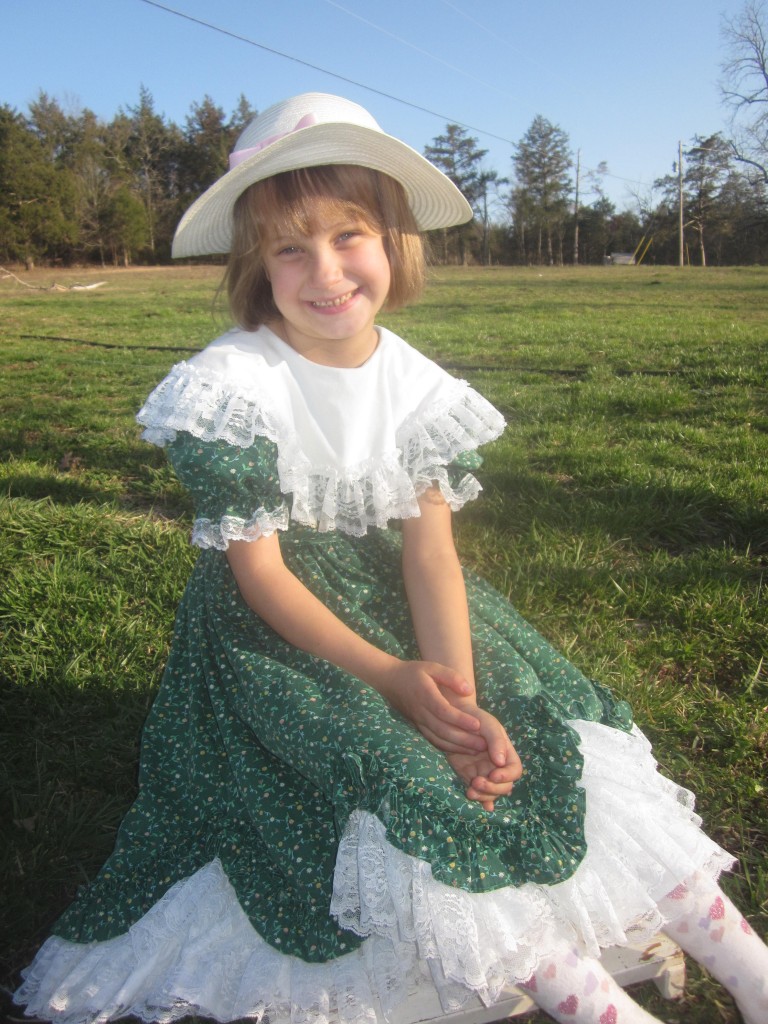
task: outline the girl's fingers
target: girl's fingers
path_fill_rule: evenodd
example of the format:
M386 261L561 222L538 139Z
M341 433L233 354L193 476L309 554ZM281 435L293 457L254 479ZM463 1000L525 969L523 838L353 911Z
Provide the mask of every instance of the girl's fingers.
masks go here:
M439 741L436 745L431 738L430 741L441 749L445 750L445 743L449 743L453 746L451 752L475 754L485 750L485 740L479 735L475 733L469 733L463 729L451 726L440 719L431 718L424 721L423 726L420 730L426 736L425 728L429 730Z
M456 728L475 736L480 737L480 724L477 718L468 713L459 711L446 703L446 705L441 705L433 712L438 720L449 726ZM483 738L480 749L485 749L487 745L486 740Z
M430 710L435 717L446 724L473 734L479 734L481 726L477 717L470 713L454 707L443 697L438 694ZM478 749L484 749L486 745L485 739Z
M474 689L470 683L462 676L458 673L444 666L433 665L430 673L432 677L438 684L451 690L461 696L469 696L474 693Z
M482 794L474 790L471 787L464 792L467 799L477 802L488 812L493 812L495 805L495 801L486 794Z
M493 769L488 773L487 778L494 783L506 784L506 783L518 781L522 775L522 766L517 758L514 761L502 767L498 767Z
M437 732L424 723L419 727L419 732L437 749L447 754L455 754L476 755L479 751L477 746L468 746L467 743L482 743L481 738L469 736L464 731L458 731L449 736L442 732Z
M512 791L514 785L510 784L503 786L491 786L474 780L470 788L472 792L478 795L477 798L486 799L495 799L509 795Z
M488 778L494 781L516 781L523 775L522 763L513 747L501 756L496 756L492 748L489 752L489 756L494 765L487 774Z
M504 782L493 782L484 776L477 776L472 780L467 792L471 792L478 795L474 798L481 798L486 799L490 797L495 798L508 795L513 790L513 784L512 780Z

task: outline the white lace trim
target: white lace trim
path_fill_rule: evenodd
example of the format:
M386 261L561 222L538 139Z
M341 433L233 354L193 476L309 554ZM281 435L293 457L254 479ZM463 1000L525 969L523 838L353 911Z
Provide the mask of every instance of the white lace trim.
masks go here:
M162 447L174 440L179 431L187 432L204 441L220 439L236 447L248 448L257 435L276 441L285 428L271 407L268 394L251 381L247 393L225 374L217 374L209 368L202 372L190 362L184 361L174 366L149 396L136 418L145 427L142 436L145 440Z
M348 823L337 858L333 910L341 923L366 938L359 950L324 964L309 964L276 951L259 937L244 914L217 860L172 888L128 934L106 942L80 945L53 937L44 944L15 997L32 1014L64 1024L95 1024L131 1013L146 1021L172 1021L193 1013L224 1021L267 1015L271 1024L374 1024L382 1021L418 987L433 990L446 1013L455 1012L478 998L489 1005L505 987L528 979L541 959L553 953L564 937L595 955L604 946L651 936L665 923L657 902L685 879L689 888L704 887L734 860L701 832L690 794L657 774L648 743L638 731L629 735L591 723L575 722L584 754L589 854L572 878L553 887L529 885L472 895L433 880L429 865L395 850L386 841L381 823L369 813L357 812Z
M278 530L287 530L289 517L287 506L270 513L261 506L248 520L234 516L225 516L218 522L202 517L194 520L191 540L192 544L204 548L215 548L219 550L226 550L230 542L240 540L252 541L264 536L269 536Z
M453 488L445 468L458 456L500 436L505 424L499 412L464 381L447 380L443 393L420 413L407 417L394 438L395 449L342 470L330 465L312 465L292 424L267 393L250 383L246 392L238 382L207 367L204 373L186 361L175 366L149 397L136 418L144 427L143 438L162 447L174 440L180 430L206 441L217 439L247 449L259 435L276 443L281 493L292 495L291 519L321 531L339 530L360 537L371 527L385 527L389 520L419 516L418 497L435 482L454 512L479 494L480 484L469 473ZM230 528L249 540L260 535L250 527L261 511L249 520L229 517ZM217 542L228 539L224 530L219 534L208 523L197 530L197 543L204 547L213 533ZM274 517L272 529L287 528Z

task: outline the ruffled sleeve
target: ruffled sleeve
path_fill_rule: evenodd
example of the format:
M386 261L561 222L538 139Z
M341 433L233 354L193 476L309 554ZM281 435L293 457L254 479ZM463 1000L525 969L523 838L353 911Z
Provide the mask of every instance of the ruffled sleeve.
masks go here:
M288 509L280 489L276 465L276 445L265 437L256 437L248 447L240 448L219 439L203 441L186 432L179 432L167 445L168 457L177 475L193 497L196 509L191 542L199 547L226 550L231 540L254 540L288 528Z
M444 499L454 512L459 511L467 502L476 498L481 489L479 482L468 470L477 470L483 462L476 448L498 437L504 426L503 417L493 406L463 381L451 380L446 390L423 410L406 418L399 432L398 439L403 464L417 497L436 484Z

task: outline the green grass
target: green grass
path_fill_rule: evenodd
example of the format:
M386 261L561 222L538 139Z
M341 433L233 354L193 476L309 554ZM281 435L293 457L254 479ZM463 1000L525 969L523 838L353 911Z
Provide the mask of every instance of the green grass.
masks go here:
M766 783L768 617L764 577L768 551L768 270L678 270L640 267L565 270L437 269L424 301L384 320L458 375L467 378L505 412L507 434L486 452L481 499L456 519L462 553L582 668L630 699L665 771L694 790L708 831L740 858L740 868L725 884L761 935L768 931ZM104 278L108 283L96 292L38 293L1 281L2 359L0 366L0 659L3 822L0 954L3 984L10 987L57 915L109 852L117 824L134 794L140 729L166 657L174 610L195 556L187 544L190 505L157 451L141 442L132 416L171 364L203 346L226 322L212 304L220 272L212 268L151 270L36 274L36 283ZM664 1020L686 1024L735 1023L739 1017L722 991L691 967L685 999L671 1006L643 987L637 998Z

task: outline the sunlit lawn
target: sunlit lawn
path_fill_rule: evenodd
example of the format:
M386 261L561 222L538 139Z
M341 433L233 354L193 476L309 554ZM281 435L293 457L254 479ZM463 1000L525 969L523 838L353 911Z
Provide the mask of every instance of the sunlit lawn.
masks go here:
M507 415L508 432L486 452L481 499L456 519L464 559L485 574L583 669L630 698L666 772L696 792L707 829L742 860L727 886L760 932L768 931L766 786L768 617L763 581L768 551L768 271L760 269L690 270L643 268L558 269L437 269L424 301L383 321L484 392ZM106 280L104 287L88 292L41 292L0 280L1 356L0 621L4 814L1 894L3 981L11 987L53 920L110 851L115 827L134 794L139 731L166 656L174 610L195 556L187 544L189 505L158 451L140 441L133 414L170 365L200 348L227 323L212 301L221 270L215 268L120 271L45 271L20 276L35 284ZM692 968L684 1001L672 1006L644 988L637 997L665 1020L702 1023L738 1021L729 999Z

